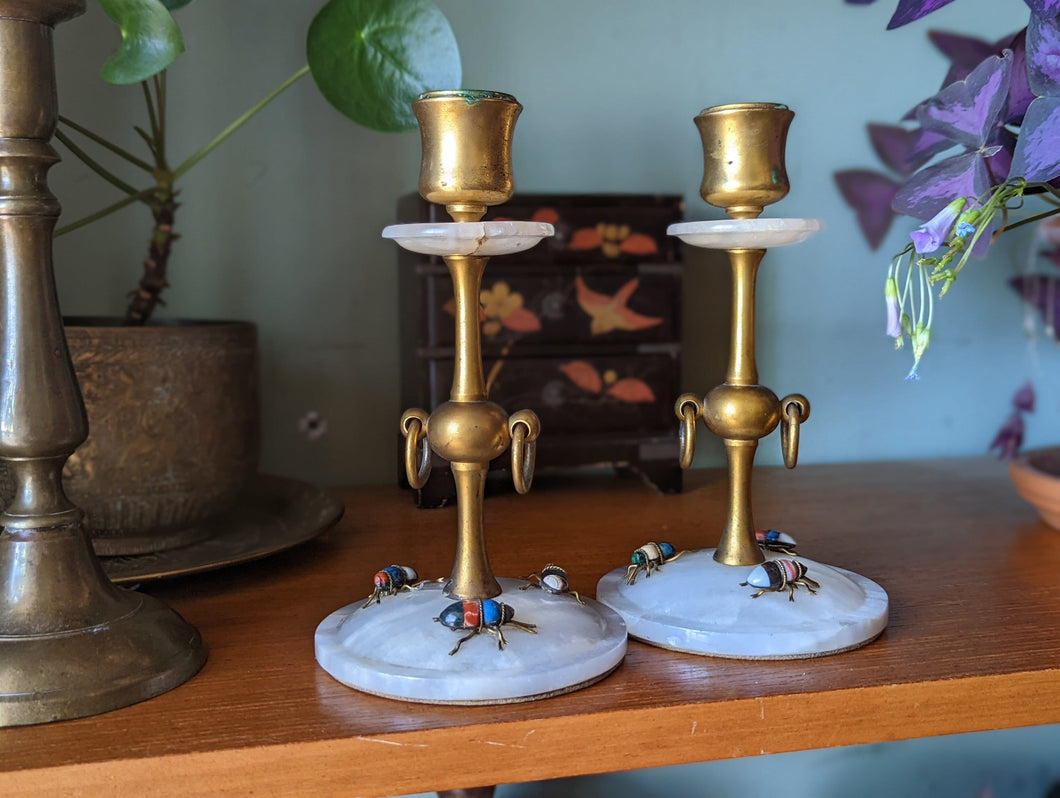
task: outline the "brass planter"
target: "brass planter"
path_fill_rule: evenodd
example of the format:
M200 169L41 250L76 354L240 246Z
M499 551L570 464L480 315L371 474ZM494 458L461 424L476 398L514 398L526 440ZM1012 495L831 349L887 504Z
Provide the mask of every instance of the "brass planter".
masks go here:
M164 550L194 543L204 533L187 528L230 506L257 469L260 447L260 423L256 329L253 324L238 322L159 322L143 327L122 327L120 320L71 318L65 320L66 337L89 418L89 437L67 461L63 481L68 496L87 513L84 524L99 555L132 555Z

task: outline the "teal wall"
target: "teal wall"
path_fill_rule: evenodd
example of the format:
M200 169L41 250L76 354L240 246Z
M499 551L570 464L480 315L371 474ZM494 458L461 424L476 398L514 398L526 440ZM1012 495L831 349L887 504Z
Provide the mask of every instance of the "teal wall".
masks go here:
M686 195L689 219L721 218L697 196L702 163L693 117L704 106L747 99L784 102L797 112L787 147L792 193L767 215L823 218L827 229L803 245L769 252L760 278L758 344L761 380L780 394L801 391L813 402L813 418L803 433L801 463L981 454L1007 412L1008 397L1027 376L1040 376L1040 412L1030 420L1030 445L1060 438L1054 347L1040 345L1038 368L1023 338L1021 306L1005 286L1015 242L1002 241L989 262L976 262L937 309L934 342L917 384L905 383L909 352L895 353L883 332L882 282L889 256L902 247L910 225L901 219L880 252L870 253L831 180L834 169L877 165L863 130L866 120L892 121L938 87L945 63L926 43L927 25L995 37L1026 24L1026 6L1018 0L959 0L923 22L886 33L892 0L857 8L836 0L709 2L701 0L480 2L442 0L462 49L466 86L510 91L526 106L516 131L514 166L520 189L533 191L670 192ZM185 178L166 315L250 319L260 324L264 372L265 436L263 470L329 484L391 480L396 469L395 428L399 412L396 248L378 235L395 217L395 199L415 187L419 155L418 134L382 135L358 128L334 111L306 78ZM309 2L212 0L181 10L189 51L172 70L170 85L173 158L189 152L304 63L304 31L318 4ZM148 233L148 212L134 208L58 241L55 249L62 304L67 313L119 313L138 276ZM89 13L57 30L61 106L66 114L138 146L130 121L141 105L138 90L105 86L94 74L117 36L94 2ZM716 313L727 306L726 270L693 251L687 271L684 389L703 393L716 383L727 334ZM71 220L117 199L117 193L69 157L53 170L52 184ZM296 425L309 409L327 417L328 435L309 442ZM720 463L720 446L703 444L697 465ZM758 462L779 462L779 443L766 440Z
M910 225L900 221L879 253L869 252L831 181L835 169L877 165L863 130L868 120L892 121L937 88L946 67L925 41L928 26L996 38L1025 24L1027 11L1021 0L959 0L920 24L885 33L894 0L859 8L834 0L743 0L727 3L698 0L537 0L533 2L441 0L462 48L466 86L511 92L526 106L516 133L514 164L520 190L684 193L690 220L722 217L697 197L702 159L692 117L706 105L749 100L784 102L797 112L787 148L792 193L767 215L822 218L827 229L805 244L768 253L759 284L759 364L762 381L779 393L802 391L813 402L813 417L803 433L800 463L981 454L1006 414L1009 395L1028 376L1039 383L1039 411L1031 420L1028 444L1043 445L1060 437L1055 349L1027 345L1021 308L1004 284L1021 252L1004 240L987 263L976 262L937 309L935 336L918 384L903 382L910 359L894 352L883 331L882 281L890 255L902 247ZM187 177L183 186L166 316L253 319L261 329L265 416L263 470L328 484L391 481L396 472L395 431L399 413L396 249L378 233L395 218L395 199L415 187L420 147L416 133L387 136L359 129L332 110L305 79ZM1035 795L1056 772L1057 727L1045 730L749 760L503 791L499 795L694 794L763 794L762 785L784 784L784 795L908 794L893 776L898 762L934 794L971 796L979 786L993 786L994 795ZM190 52L170 72L173 159L192 150L305 63L303 34L318 4L291 0L201 0L180 12ZM56 242L56 268L64 313L119 314L138 277L150 227L146 210L132 209ZM116 41L110 24L91 1L89 13L57 30L59 88L63 113L136 147L130 121L140 107L138 91L105 86L94 74ZM729 302L714 265L692 252L686 277L684 389L703 393L717 381L717 311ZM52 172L51 183L71 221L119 198L69 157ZM310 442L296 424L311 409L327 417L328 435ZM872 794L855 772L899 787ZM700 466L720 463L718 447L707 445L696 460ZM779 444L768 440L758 462L779 462ZM1000 751L985 771L980 751ZM957 751L937 759L933 745Z

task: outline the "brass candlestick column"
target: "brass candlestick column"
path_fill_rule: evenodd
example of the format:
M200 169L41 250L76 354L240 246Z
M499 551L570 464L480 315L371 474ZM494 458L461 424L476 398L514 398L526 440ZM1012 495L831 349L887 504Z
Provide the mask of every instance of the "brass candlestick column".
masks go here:
M626 649L626 629L617 613L572 591L566 571L553 562L525 579L495 578L487 556L483 512L484 490L489 463L510 448L513 480L518 493L528 492L533 475L535 442L541 427L535 414L527 409L509 415L488 399L482 364L480 303L483 274L489 257L528 249L555 232L551 225L532 221L481 221L488 206L505 202L512 194L511 142L514 124L523 107L512 96L491 91L437 91L424 94L412 105L420 124L423 152L418 189L427 201L444 203L454 222L390 225L382 234L412 252L443 257L452 279L455 301L454 369L450 399L429 413L414 407L401 417L407 477L412 487L423 487L429 475L432 451L450 462L457 488L457 539L455 563L448 578L420 580L408 552L376 574L370 596L334 611L318 625L313 642L318 662L332 677L358 690L405 700L449 704L483 704L533 700L579 689L604 677L621 661Z
M713 558L726 565L755 565L766 560L756 540L751 503L751 478L757 442L783 423L784 463L790 468L796 467L799 424L808 419L810 408L807 398L796 393L779 400L772 390L758 384L755 347L755 294L757 271L766 250L740 247L727 249L734 281L730 359L725 382L711 390L701 402L693 393L680 396L674 406L681 422L681 467L690 468L694 454L696 419L702 417L710 431L724 440L729 468L729 503L726 524ZM705 167L700 192L706 202L724 208L733 219L756 219L765 205L780 201L790 189L784 161L787 132L794 114L784 105L749 103L708 108L694 119L702 137Z
M406 471L411 486L423 487L429 474L429 455L426 445L451 464L457 491L458 531L456 562L444 589L453 598L484 599L498 596L502 590L491 570L486 551L482 513L485 481L490 462L511 447L513 480L519 493L528 492L533 473L535 442L541 426L534 412L525 409L510 416L498 405L488 401L482 365L480 325L480 297L482 278L488 257L472 254L443 256L453 282L455 301L455 358L451 398L429 414L420 409L408 410L401 419L401 430L407 440ZM422 157L418 191L427 201L443 204L455 222L478 222L488 207L508 201L514 190L511 162L512 134L522 106L511 96L494 92L447 91L427 93L412 105L421 129Z
M0 174L0 346L4 354L0 387L0 452L14 483L14 497L0 518L0 726L31 724L99 713L155 696L184 682L200 669L206 657L198 632L165 606L147 596L114 587L104 576L81 525L82 512L63 495L61 474L65 461L88 436L85 410L65 342L51 264L51 236L60 208L46 184L46 172L59 158L49 144L57 118L51 27L84 11L84 0L0 0Z
M694 393L680 396L674 407L681 424L681 466L692 465L697 420L702 417L710 430L724 440L729 466L728 510L718 547L682 550L678 529L671 542L650 543L635 551L628 564L605 575L598 584L597 597L623 615L631 636L659 646L706 655L753 659L780 659L823 656L859 646L874 638L887 624L887 594L870 579L805 558L793 537L779 530L756 530L752 514L751 486L754 457L759 441L779 426L785 465L796 466L800 424L809 417L809 401L797 393L781 399L759 383L755 357L755 289L758 269L767 248L800 243L822 227L815 219L761 219L762 208L783 198L790 190L784 162L786 134L794 114L782 104L748 103L709 108L694 118L702 138L705 167L700 193L707 202L725 208L731 220L674 223L667 230L689 245L727 251L733 274L733 312L730 359L725 381L700 400Z

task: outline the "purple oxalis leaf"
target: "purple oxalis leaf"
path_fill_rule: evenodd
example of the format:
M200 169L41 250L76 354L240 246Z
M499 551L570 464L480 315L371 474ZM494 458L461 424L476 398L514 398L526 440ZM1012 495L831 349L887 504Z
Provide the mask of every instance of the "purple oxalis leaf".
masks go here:
M934 217L940 210L957 197L978 197L991 186L984 158L976 150L957 155L921 170L910 178L896 193L892 206L894 211L926 221Z
M1030 381L1026 381L1014 394L1011 401L1015 410L1023 412L1034 412L1035 408L1035 393L1033 385Z
M1060 286L1054 277L1041 274L1029 274L1015 277L1009 280L1009 285L1021 296L1024 301L1036 309L1049 329L1053 331L1054 338L1056 333L1056 324L1060 310Z
M888 176L881 173L867 170L849 170L834 173L834 178L842 196L849 206L855 210L860 228L872 250L878 249L884 239L895 216L891 206L899 186L897 182Z
M1012 413L999 430L987 450L992 451L996 449L998 458L1002 460L1011 460L1017 455L1023 443L1025 431L1025 424L1021 412L1017 411Z
M1060 12L1060 0L1025 0L1035 17L1042 18L1050 17L1055 18Z
M1003 47L1001 46L1009 37L996 43L977 38L939 30L928 30L928 36L937 49L951 61L951 67L943 83L943 87L953 82L965 79L983 60L992 55L999 55Z
M937 154L953 146L953 143L940 134L920 129L908 129L899 125L876 123L869 123L867 127L871 143L880 160L893 171L906 178Z
M1011 166L1011 175L1024 177L1028 182L1049 182L1060 176L1060 97L1039 97L1030 106L1025 116L1017 142Z
M887 30L892 30L916 20L948 4L954 0L900 0L892 17L887 26Z
M1060 95L1060 22L1056 17L1045 19L1032 16L1027 30L1026 47L1027 70L1030 89L1039 97Z
M993 56L986 59L970 73L965 80L953 83L939 91L936 95L920 104L917 109L917 120L923 128L940 133L954 141L971 148L977 148L985 143L998 123L1001 110L1004 106L1011 78L1012 54L1008 51L1003 57Z
M1008 124L1019 124L1035 96L1030 86L1028 74L1027 35L1027 29L1025 28L1012 36L1008 43L1002 48L1011 50L1013 54L1013 60L1007 105L1003 115L1003 121Z

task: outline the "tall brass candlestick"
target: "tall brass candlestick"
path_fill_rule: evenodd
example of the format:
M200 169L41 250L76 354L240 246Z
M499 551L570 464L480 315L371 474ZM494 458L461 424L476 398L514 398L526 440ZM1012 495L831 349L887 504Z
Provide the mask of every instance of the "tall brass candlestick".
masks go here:
M114 587L104 576L81 524L82 513L63 493L61 473L65 462L88 435L84 406L67 349L57 300L51 258L51 237L60 206L47 187L46 172L59 158L49 144L57 119L52 37L53 25L84 12L84 0L0 0L0 219L0 348L4 353L0 383L0 452L14 483L14 497L0 517L0 726L31 724L100 713L155 696L184 682L200 669L207 656L198 632L165 606L148 596Z
M755 290L758 269L766 249L734 248L727 250L734 278L730 360L725 382L711 390L701 402L695 394L683 394L675 404L675 411L682 424L682 468L690 467L694 453L696 419L702 417L710 431L724 440L729 468L729 501L726 524L713 559L727 565L755 565L766 560L756 540L751 501L751 480L754 457L759 441L781 424L785 464L792 469L797 462L799 424L807 420L811 408L806 397L794 393L780 400L772 390L758 384L755 347ZM790 190L784 159L787 132L794 114L782 104L746 103L708 108L694 118L703 142L704 172L700 193L706 202L724 208L733 219L756 219L765 206L781 200Z
M524 409L509 416L500 406L488 400L482 364L480 325L480 296L482 279L488 256L455 254L443 256L453 282L455 301L455 359L451 398L429 414L417 407L404 413L400 427L406 438L406 473L412 487L423 487L429 474L430 449L450 462L457 490L458 532L456 561L444 592L458 599L484 599L498 596L502 590L492 571L487 557L482 514L485 483L490 461L511 448L513 480L519 493L528 492L533 475L535 442L541 427L535 413ZM514 191L511 163L512 133L522 107L511 95L481 91L444 91L427 93L413 104L421 129L422 153L419 192L428 201L444 204L455 222L477 222L489 206L506 202Z

